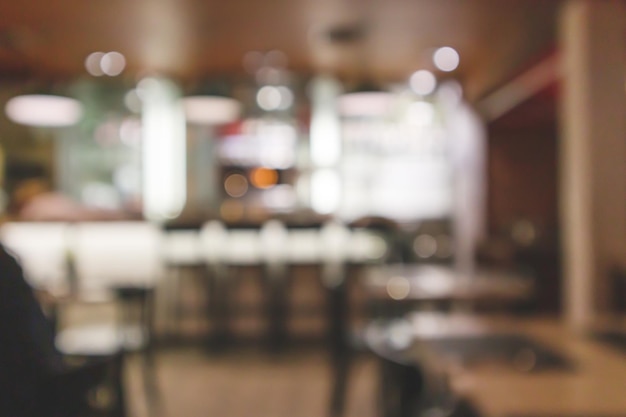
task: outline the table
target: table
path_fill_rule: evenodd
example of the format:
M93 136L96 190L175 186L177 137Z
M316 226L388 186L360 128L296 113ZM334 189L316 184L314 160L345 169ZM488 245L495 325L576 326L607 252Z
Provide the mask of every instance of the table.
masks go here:
M626 415L626 396L622 393L626 382L626 356L621 352L599 342L590 336L591 332L601 327L606 327L606 323L597 323L586 331L576 330L557 318L486 317L465 315L435 315L413 314L402 324L404 337L392 342L389 325L374 324L368 331L367 340L369 346L383 359L411 366L419 361L424 347L419 341L455 336L500 335L515 332L555 351L572 361L573 368L556 368L531 371L488 361L480 363L465 364L437 352L431 352L430 358L436 358L438 365L445 370L451 388L455 395L469 400L483 417L520 416L609 416ZM626 332L626 323L613 323L612 325Z
M471 274L460 271L451 266L424 264L393 264L373 267L368 270L366 281L370 295L375 298L399 301L468 301L493 300L514 301L528 297L532 294L533 282L529 277L513 271L500 269L480 268Z

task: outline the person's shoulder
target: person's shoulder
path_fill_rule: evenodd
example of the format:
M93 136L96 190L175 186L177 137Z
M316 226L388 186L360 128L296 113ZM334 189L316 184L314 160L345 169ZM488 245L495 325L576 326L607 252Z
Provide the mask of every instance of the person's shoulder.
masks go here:
M21 268L19 263L15 256L0 243L0 286L5 287L9 286L13 287L19 284L22 286L25 282L23 278Z
M17 262L16 258L1 242L0 244L0 265L4 266L8 264L18 263Z

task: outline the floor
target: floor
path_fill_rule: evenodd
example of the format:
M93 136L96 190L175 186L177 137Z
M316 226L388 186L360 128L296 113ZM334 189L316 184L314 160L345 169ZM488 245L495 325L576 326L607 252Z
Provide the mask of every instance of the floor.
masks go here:
M161 351L157 357L157 377L160 401L160 406L148 409L141 377L141 360L132 357L128 363L129 417L324 417L328 416L328 400L331 388L331 370L325 352L320 348L298 348L279 356L272 356L256 348L238 348L230 352L212 355L198 348L178 347ZM344 417L375 417L375 361L369 356L362 354L355 359L352 368Z

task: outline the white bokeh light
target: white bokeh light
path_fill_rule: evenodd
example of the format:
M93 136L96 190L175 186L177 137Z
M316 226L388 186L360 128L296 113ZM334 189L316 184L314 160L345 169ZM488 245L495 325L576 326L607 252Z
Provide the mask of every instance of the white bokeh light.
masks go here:
M258 92L256 98L257 103L262 110L271 111L276 110L279 108L281 101L281 96L280 92L277 87L271 86L263 86Z
M430 71L426 70L418 70L411 76L410 81L410 86L413 91L418 94L425 96L431 94L435 90L436 86L436 78Z
M446 46L437 49L433 55L433 61L435 65L438 69L442 71L449 72L454 70L459 66L460 58L458 52L453 48Z
M101 69L103 73L109 76L116 76L122 73L126 65L126 61L124 56L121 53L113 51L107 53L102 56L100 63Z
M287 110L293 103L293 94L289 88L285 86L271 86L267 85L261 88L260 88L256 96L256 101L260 108L266 111Z
M86 58L85 63L85 67L87 71L90 75L98 77L104 75L104 73L101 67L101 61L105 54L102 52L93 52Z

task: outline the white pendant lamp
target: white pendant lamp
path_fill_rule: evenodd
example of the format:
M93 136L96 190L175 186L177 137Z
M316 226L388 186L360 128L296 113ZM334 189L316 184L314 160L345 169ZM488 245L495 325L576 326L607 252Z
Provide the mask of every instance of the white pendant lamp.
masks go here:
M61 127L74 125L79 122L83 114L83 109L82 105L78 100L64 96L37 94L15 96L6 103L5 112L8 118L16 123L29 126L40 127Z
M184 109L187 122L192 124L203 125L217 125L229 123L237 120L241 116L242 107L240 102L232 98L210 95L198 95L185 97L181 99Z

